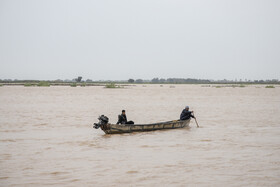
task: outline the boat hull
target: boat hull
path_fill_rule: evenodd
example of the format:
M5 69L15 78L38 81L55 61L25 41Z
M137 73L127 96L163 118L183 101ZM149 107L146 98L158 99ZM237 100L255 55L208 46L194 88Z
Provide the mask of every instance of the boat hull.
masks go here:
M101 129L107 134L118 134L125 133L138 132L151 131L169 129L173 129L189 127L190 119L186 120L182 120L184 121L177 120L159 123L149 124L141 124L127 125L109 124L101 125Z

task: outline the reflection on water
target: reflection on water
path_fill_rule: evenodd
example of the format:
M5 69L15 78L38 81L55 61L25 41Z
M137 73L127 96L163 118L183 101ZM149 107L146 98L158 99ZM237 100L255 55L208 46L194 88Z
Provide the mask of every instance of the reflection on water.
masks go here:
M250 87L242 88L222 88L202 87L198 85L178 85L174 86L166 85L161 86L157 85L138 85L123 89L104 89L100 87L87 87L83 88L59 87L40 88L32 87L0 87L0 186L36 186L40 185L87 186L154 186L158 184L177 186L210 186L276 186L280 186L280 88L270 89ZM116 135L105 135L100 129L96 130L92 128L92 124L97 121L98 115L103 114L107 115L112 123L117 122L117 116L122 109L126 109L128 119L140 123L148 123L178 119L181 111L185 105L189 105L194 110L201 128L197 128L193 120L190 128Z

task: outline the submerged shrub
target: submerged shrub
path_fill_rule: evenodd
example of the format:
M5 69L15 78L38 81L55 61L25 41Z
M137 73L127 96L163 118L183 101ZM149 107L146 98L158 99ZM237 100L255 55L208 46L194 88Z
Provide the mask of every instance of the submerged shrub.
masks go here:
M275 88L273 85L269 85L264 88Z
M116 88L116 87L115 83L109 83L105 85L105 88Z
M50 85L50 83L45 81L42 81L38 83L37 86L42 87L49 87Z
M71 83L70 86L72 87L76 87L78 85L75 83Z
M123 88L120 86L116 86L116 84L114 83L109 83L105 85L105 88Z
M24 87L27 87L34 86L30 83L26 83L25 82Z

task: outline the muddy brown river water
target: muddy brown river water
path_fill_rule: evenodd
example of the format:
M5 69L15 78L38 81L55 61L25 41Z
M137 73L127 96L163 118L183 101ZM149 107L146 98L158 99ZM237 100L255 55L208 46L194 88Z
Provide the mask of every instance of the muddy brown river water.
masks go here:
M102 87L38 87L6 86L0 87L0 186L153 186L280 186L280 87L269 89L263 86L253 85L242 88L226 88L204 87L200 85L137 85L121 89L106 89ZM112 123L117 122L117 116L122 109L126 109L128 119L140 123L150 123L178 119L181 112L185 105L189 105L195 114L201 127L197 128L193 120L189 128L117 135L105 135L103 131L92 128L92 123L97 121L98 115L103 114L107 115Z

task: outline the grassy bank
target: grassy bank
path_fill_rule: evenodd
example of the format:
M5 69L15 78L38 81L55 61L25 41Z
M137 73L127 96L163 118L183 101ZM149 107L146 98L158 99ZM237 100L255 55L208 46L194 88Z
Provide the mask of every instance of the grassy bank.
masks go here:
M53 81L38 81L34 80L18 81L1 81L0 79L0 85L5 86L27 86L25 87L34 86L44 87L55 86L70 86L74 87L78 86L82 87L95 86L102 86L106 88L121 88L126 86L141 85L145 86L146 85L158 85L162 87L162 86L167 85L200 85L203 87L218 87L216 88L230 87L234 88L238 87L243 88L241 87L246 87L252 85L261 85L268 86L268 88L272 86L279 85L280 85L280 83L269 83L239 82L223 83L219 82L203 83L180 83L176 82L172 83L168 82L157 82L159 83L147 82L138 83L136 82L132 83L117 81L105 81L83 82L75 82Z

